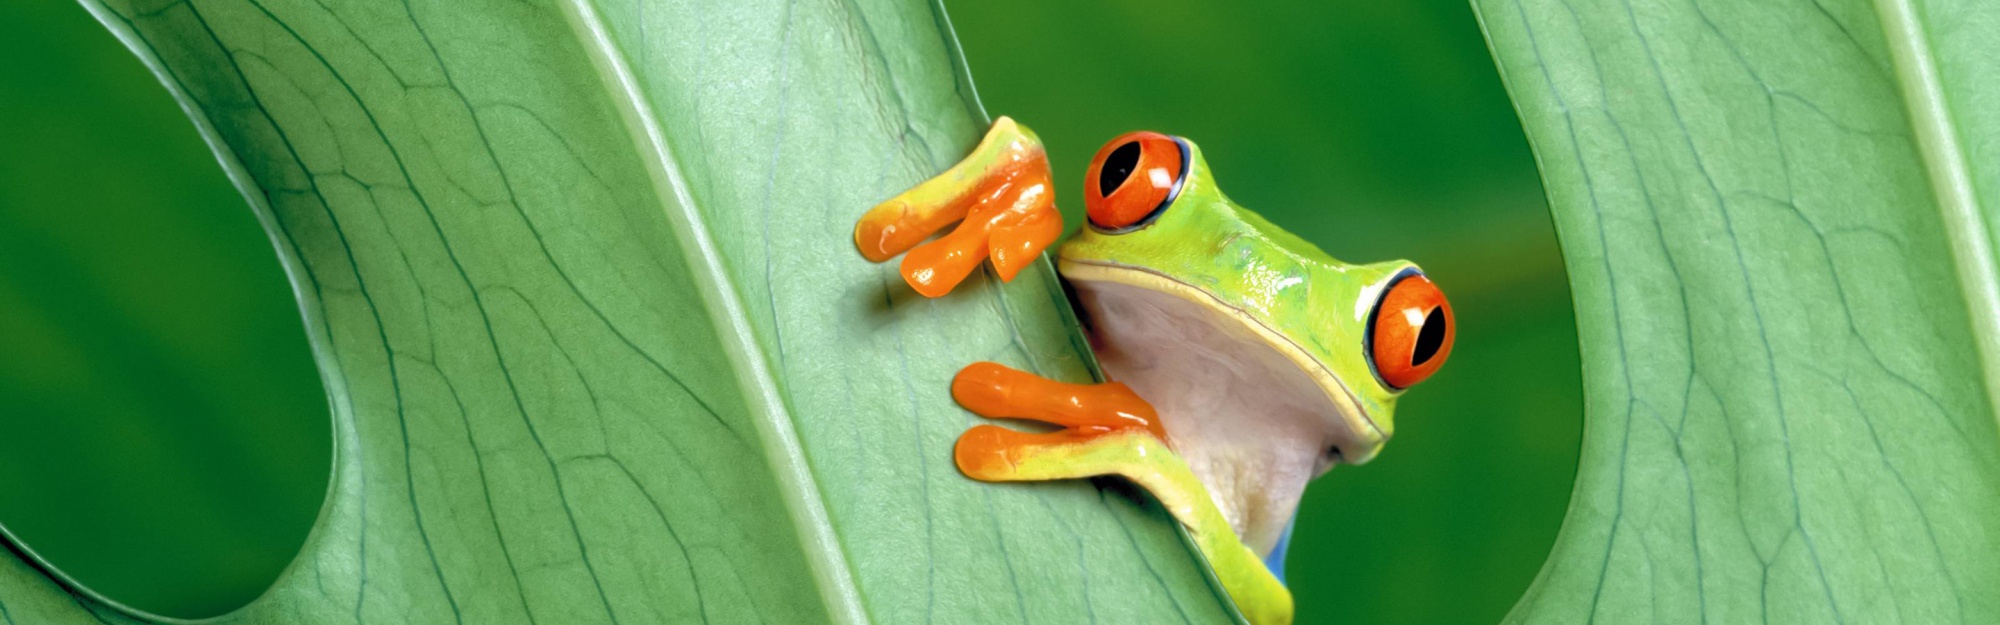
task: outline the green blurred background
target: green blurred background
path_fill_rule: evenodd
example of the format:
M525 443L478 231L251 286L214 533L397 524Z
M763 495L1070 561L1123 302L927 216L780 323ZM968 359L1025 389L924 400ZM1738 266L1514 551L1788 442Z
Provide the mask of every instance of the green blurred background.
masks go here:
M1582 414L1574 324L1562 270L1529 152L1465 0L1286 2L1101 1L947 2L987 110L1029 123L1049 144L1066 217L1081 224L1077 182L1099 143L1123 131L1148 127L1199 141L1224 188L1237 200L1348 261L1407 258L1422 264L1453 300L1461 326L1451 363L1400 402L1397 440L1369 466L1336 470L1307 493L1288 568L1302 622L1492 623L1505 613L1538 570L1558 528L1575 468ZM265 235L180 111L143 67L79 7L59 0L0 2L0 188L0 524L63 571L113 599L167 615L198 616L224 612L256 596L291 558L319 511L330 463L328 410L288 286Z

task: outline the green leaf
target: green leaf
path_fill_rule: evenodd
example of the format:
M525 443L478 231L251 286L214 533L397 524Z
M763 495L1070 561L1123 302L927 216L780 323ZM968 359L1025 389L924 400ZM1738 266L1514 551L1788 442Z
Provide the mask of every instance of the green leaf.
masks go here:
M965 363L990 358L1073 380L1089 376L1088 355L1046 264L1004 287L979 277L941 301L921 298L851 249L852 220L873 203L944 168L972 145L985 125L942 10L921 2L881 0L836 3L529 1L84 0L180 99L264 224L293 279L331 401L336 456L328 502L303 551L266 594L224 622L756 622L1217 621L1231 611L1159 506L1114 482L989 486L962 478L950 462L951 441L976 420L950 402L947 381ZM16 542L21 558L0 557L0 622L17 623L153 620L77 586Z
M1540 622L1996 622L2000 614L2000 455L1992 394L2000 384L1992 206L2000 206L2000 110L1991 105L2000 86L2000 5L1952 0L1833 0L1763 3L1669 0L1479 0L1474 3L1542 166L1578 309L1588 407L1584 450L1571 508L1553 555L1509 620Z

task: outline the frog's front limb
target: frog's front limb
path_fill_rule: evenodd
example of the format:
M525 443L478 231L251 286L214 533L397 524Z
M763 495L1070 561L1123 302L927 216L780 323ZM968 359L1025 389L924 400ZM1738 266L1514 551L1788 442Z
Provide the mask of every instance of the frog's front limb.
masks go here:
M1124 385L1116 382L1088 385L1060 383L986 361L966 367L953 379L952 396L967 409L989 418L1025 419L1062 425L1064 429L1048 433L1029 433L992 425L975 426L960 437L954 449L957 466L968 476L981 481L1036 481L1122 475L1150 491L1188 530L1236 605L1253 625L1287 625L1293 618L1293 600L1288 590L1232 529L1200 481L1169 445L1154 409Z
M1059 237L1064 224L1053 203L1049 166L1043 145L1032 131L1004 116L998 119L971 154L944 172L874 207L858 221L854 235L857 247L868 260L880 263L908 250L900 269L906 281L918 292L930 298L946 294L989 257L1002 280L1010 280ZM957 221L960 225L946 235L928 243L923 241Z

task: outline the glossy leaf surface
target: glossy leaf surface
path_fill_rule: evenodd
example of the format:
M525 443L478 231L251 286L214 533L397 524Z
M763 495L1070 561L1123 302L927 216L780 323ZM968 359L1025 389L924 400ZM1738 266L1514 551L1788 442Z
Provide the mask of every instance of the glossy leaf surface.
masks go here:
M2000 125L1989 102L2000 81L1991 46L2000 39L2000 12L1988 4L1949 1L1791 2L1479 0L1474 3L1540 160L1577 302L1589 406L1584 451L1571 509L1551 559L1509 620L1528 622L1991 622L2000 618L2000 449L1989 388L1996 312L1989 221L2000 171L1993 152Z
M328 504L302 553L268 593L224 622L970 622L1096 618L1111 622L1215 621L1229 612L1162 511L1129 490L1083 483L994 487L965 480L949 463L950 442L975 419L950 403L947 382L962 364L989 358L1076 380L1089 375L1067 307L1046 265L1003 287L979 277L945 300L924 300L854 252L847 234L860 211L958 159L985 126L943 14L927 3L871 1L826 5L729 2L360 2L199 1L86 3L179 97L267 227L296 286L332 404L336 458ZM0 618L21 624L131 620L107 601L54 582L28 554L0 560Z

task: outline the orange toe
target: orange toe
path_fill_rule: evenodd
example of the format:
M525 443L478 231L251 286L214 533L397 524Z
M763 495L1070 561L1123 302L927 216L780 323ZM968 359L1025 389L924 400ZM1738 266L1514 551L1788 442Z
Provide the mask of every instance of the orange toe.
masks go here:
M911 288L924 296L934 298L947 294L972 273L986 257L986 238L982 233L967 231L968 224L941 238L924 244L906 254L899 270Z
M1034 262L1046 248L1055 242L1062 234L1063 225L1060 214L1051 206L1021 218L1018 223L994 228L989 240L989 255L998 274L1003 281L1011 281L1018 272Z
M951 389L954 399L963 407L979 415L991 418L1026 419L1059 425L1087 433L1099 433L1129 428L1144 429L1163 441L1168 439L1157 413L1147 402L1122 383L1078 384L1059 382L990 362L977 362L964 368L954 378Z
M1008 429L992 425L980 425L970 429L960 436L954 447L954 459L961 472L974 479L985 481L1004 481L1017 465L1007 452L1014 448L1010 443L1010 434L1019 434Z

